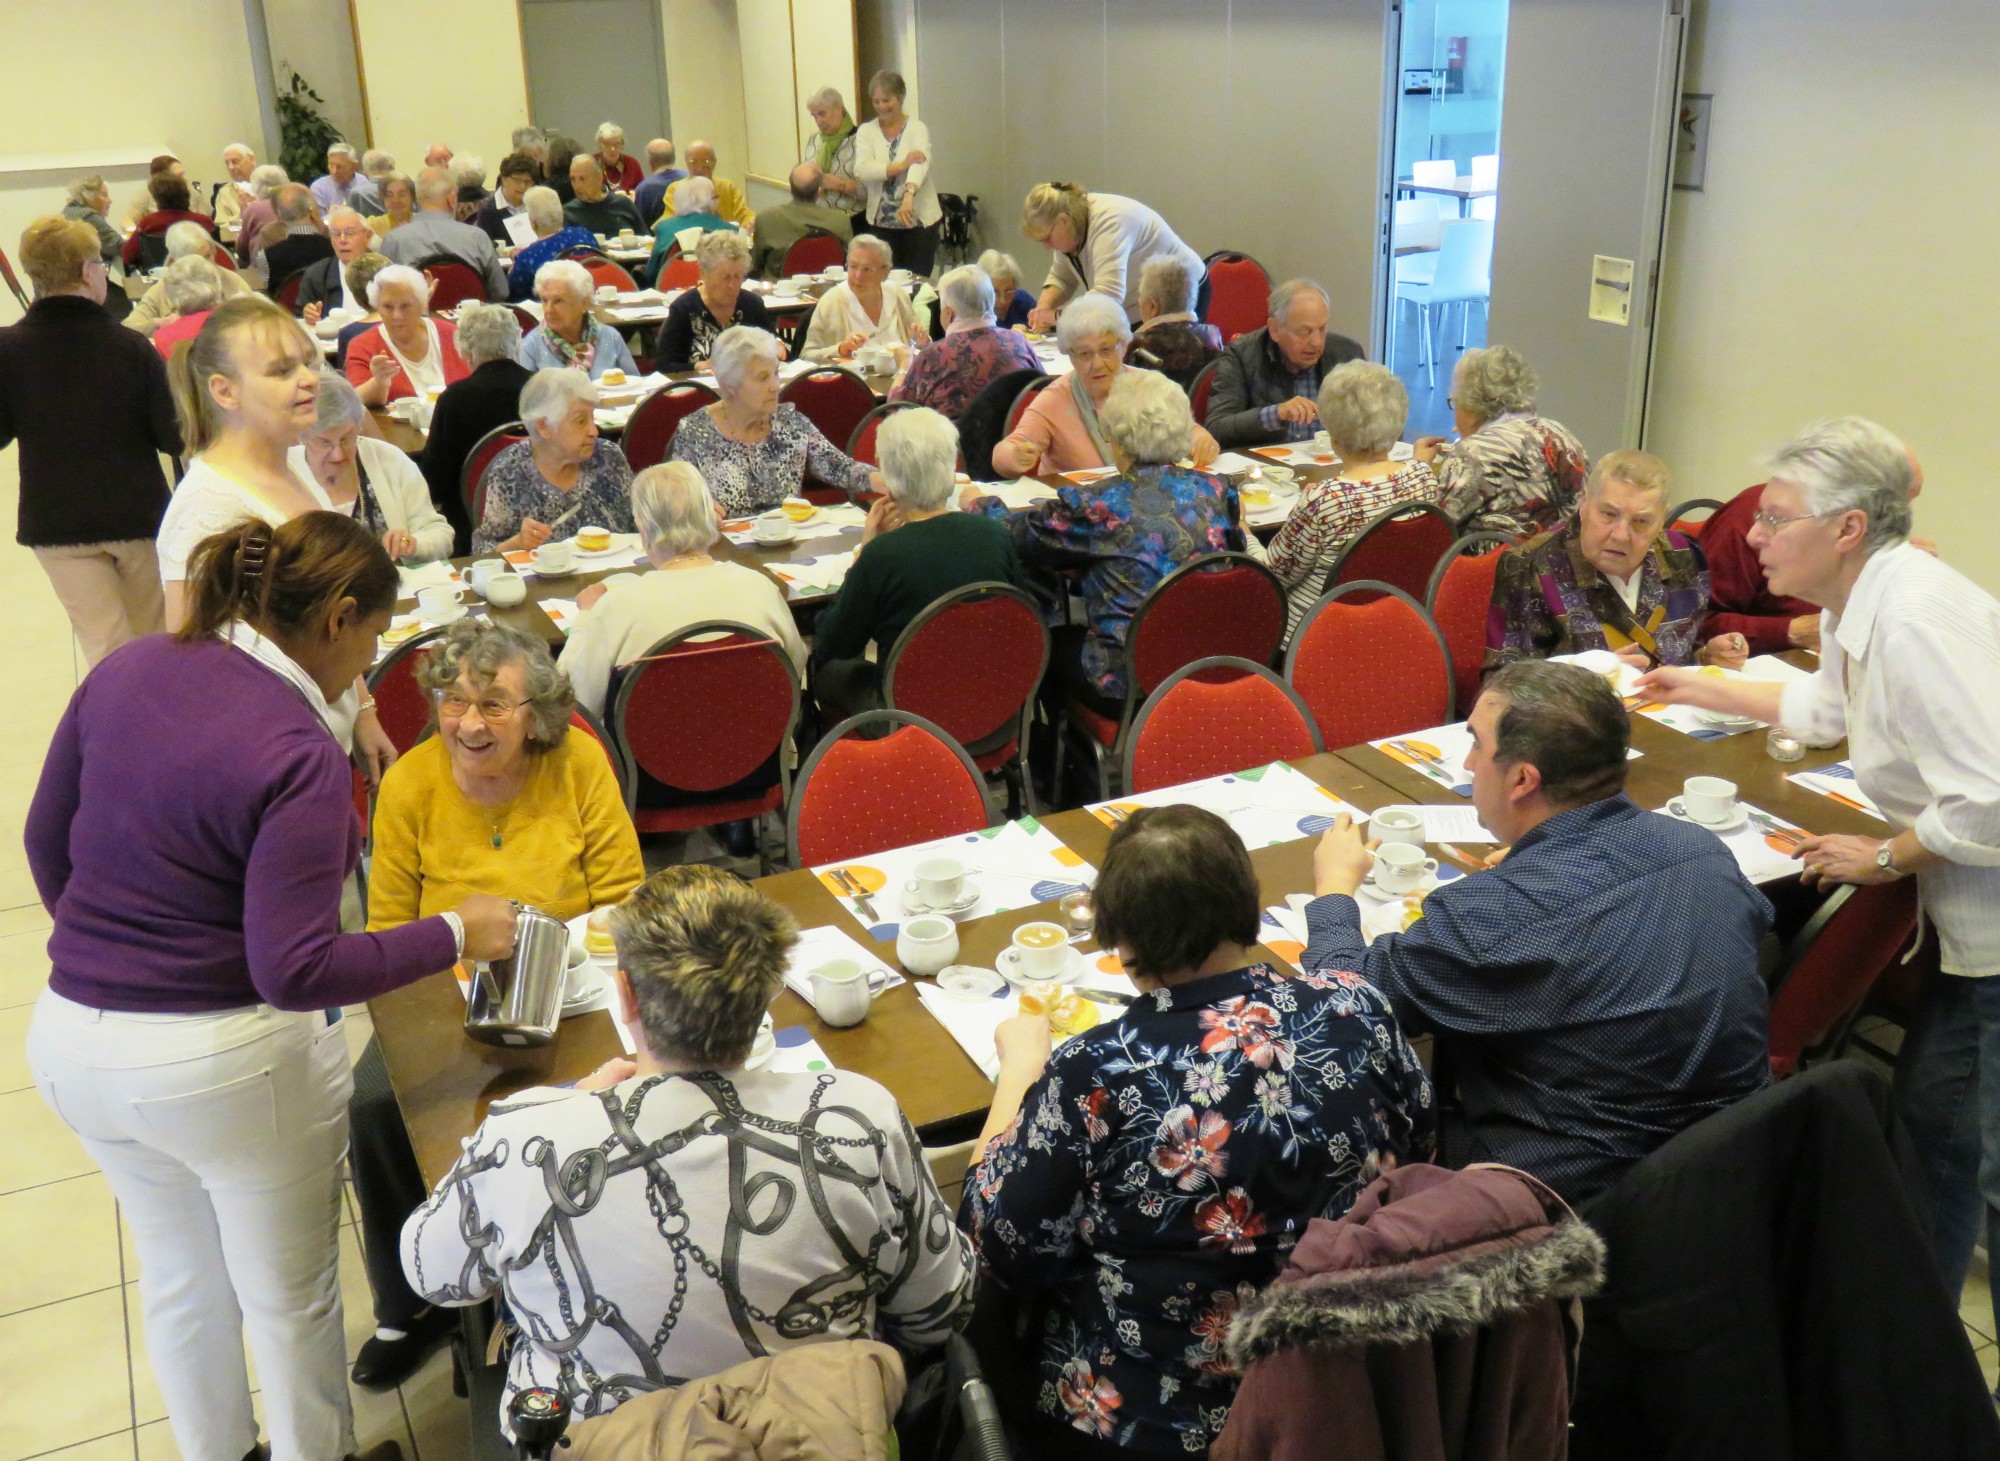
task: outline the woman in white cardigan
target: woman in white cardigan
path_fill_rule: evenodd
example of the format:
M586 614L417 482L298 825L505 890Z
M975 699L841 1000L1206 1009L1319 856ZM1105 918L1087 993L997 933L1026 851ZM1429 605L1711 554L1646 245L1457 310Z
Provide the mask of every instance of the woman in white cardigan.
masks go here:
M879 237L864 234L853 239L848 248L847 279L820 298L810 322L802 353L807 360L829 363L851 363L862 349L879 344L896 351L898 370L907 363L909 352L927 342L908 292L888 280L892 259L891 247Z
M928 128L903 110L907 86L899 73L883 70L870 79L869 94L877 118L861 126L855 136L855 176L867 189L866 205L855 220L854 231L877 233L891 243L895 266L907 269L920 279L932 274L942 212L931 176L934 162Z
M354 516L376 535L392 558L400 562L449 558L453 548L453 528L433 504L423 473L405 452L379 439L361 435L368 414L354 387L342 377L323 370L319 376L315 425L287 455L293 475L308 483L327 509Z
M1139 321L1139 289L1142 272L1151 259L1164 256L1178 260L1198 289L1207 271L1201 256L1181 240L1157 211L1133 199L1108 193L1088 193L1074 183L1058 182L1038 185L1030 191L1024 204L1023 229L1026 236L1052 250L1051 270L1028 320L1029 329L1046 334L1054 330L1057 312L1070 300L1085 291L1104 294L1124 307L1129 321Z

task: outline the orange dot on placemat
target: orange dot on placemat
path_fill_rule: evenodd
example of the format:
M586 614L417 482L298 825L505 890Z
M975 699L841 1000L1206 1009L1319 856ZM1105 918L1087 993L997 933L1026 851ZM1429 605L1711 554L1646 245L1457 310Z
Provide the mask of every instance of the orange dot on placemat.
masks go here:
M1099 955L1096 961L1096 968L1103 972L1114 974L1120 974L1124 973L1124 967L1115 952L1104 952Z

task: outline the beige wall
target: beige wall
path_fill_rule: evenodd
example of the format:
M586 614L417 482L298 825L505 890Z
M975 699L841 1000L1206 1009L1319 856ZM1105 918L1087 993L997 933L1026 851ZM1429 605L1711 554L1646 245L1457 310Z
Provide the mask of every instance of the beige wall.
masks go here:
M288 62L324 100L321 111L342 134L358 146L363 145L365 125L351 19L346 0L263 0L273 67L280 79ZM410 162L421 161L421 153Z
M1760 478L1758 458L1812 418L1851 411L1874 417L1906 437L1925 465L1928 485L1917 512L1918 531L1937 538L1947 558L1990 590L2000 591L2000 535L1992 516L1994 398L2000 383L2000 275L1993 262L2000 233L2000 147L1991 78L2000 72L2000 29L1991 0L1903 0L1893 7L1853 0L1696 0L1686 89L1715 94L1706 191L1674 193L1647 439L1675 470L1682 495L1725 496Z
M668 97L674 140L683 153L694 140L707 140L717 149L719 175L742 183L748 169L749 151L746 128L736 0L661 0L668 83Z
M511 131L528 123L527 89L516 0L353 0L372 145L390 150L405 171L418 169L430 141L445 141L459 151L477 154L493 169L506 153Z

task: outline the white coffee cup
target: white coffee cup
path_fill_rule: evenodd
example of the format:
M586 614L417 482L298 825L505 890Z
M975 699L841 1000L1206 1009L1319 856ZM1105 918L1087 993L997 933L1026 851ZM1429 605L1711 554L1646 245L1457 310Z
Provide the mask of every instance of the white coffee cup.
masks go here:
M932 975L956 961L959 950L958 930L951 919L938 915L925 915L905 920L899 930L897 942L898 959L907 973L914 975Z
M551 574L565 574L573 568L575 549L571 539L545 541L535 552L533 561L538 571Z
M505 573L491 580L484 594L490 603L498 607L510 607L522 603L526 596L526 584L522 578L512 573Z
M753 535L758 541L775 543L789 540L794 535L794 527L789 517L779 508L761 514L754 520Z
M819 966L811 974L811 1003L822 1021L832 1027L848 1027L861 1023L868 1014L871 996L867 976L861 965L854 960L838 959Z
M771 1014L766 1012L754 1037L750 1053L744 1064L747 1069L760 1069L768 1064L776 1049L774 1020Z
M1016 969L1023 978L1034 980L1055 980L1068 970L1071 957L1067 930L1052 922L1036 922L1022 925L1013 934L1011 945Z
M867 345L857 352L856 361L863 373L880 375L891 373L895 367L895 356L893 350L881 345Z
M462 590L454 585L433 585L419 589L416 596L420 612L424 618L439 623L452 622L463 615Z
M1724 779L1710 776L1689 777L1684 784L1682 803L1690 819L1713 826L1728 821L1733 814L1738 794L1737 784Z
M1385 845L1406 845L1420 848L1425 841L1423 816L1416 809L1407 807L1388 807L1374 813L1369 824L1369 835Z
M474 590L485 596L493 579L509 572L505 559L495 557L477 560L467 567L466 576Z
M955 858L939 856L923 859L914 868L914 887L917 901L927 908L947 908L955 906L962 899L965 877L965 866Z
M391 403L389 407L390 414L397 420L407 423L413 422L424 402L419 398L413 396L399 399Z
M1402 895L1417 891L1428 877L1436 874L1438 862L1425 856L1420 846L1396 843L1383 845L1375 851L1374 881L1382 891L1394 895Z
M594 292L596 298L600 303L609 301L615 298L618 292L616 285L604 285L596 288Z

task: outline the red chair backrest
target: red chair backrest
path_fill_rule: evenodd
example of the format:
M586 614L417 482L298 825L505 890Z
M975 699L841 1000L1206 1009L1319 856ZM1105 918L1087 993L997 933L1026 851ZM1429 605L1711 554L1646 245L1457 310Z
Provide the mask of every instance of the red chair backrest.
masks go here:
M227 272L239 272L237 264L228 247L216 247L210 256L210 261L218 268Z
M579 251L568 256L580 263L591 274L594 287L610 286L622 292L636 291L639 287L633 276L618 263L594 251Z
M1469 534L1453 543L1435 568L1424 601L1427 612L1443 636L1452 664L1455 718L1468 716L1475 702L1483 674L1488 619L1501 552L1512 539L1498 533Z
M907 625L882 662L885 705L912 712L940 726L964 746L976 746L1012 724L1017 726L1036 694L1049 658L1049 634L1033 602L1023 592L1001 583L977 583L955 590L929 605Z
M690 626L661 641L625 670L610 712L611 731L638 770L671 787L691 793L712 792L742 780L767 762L784 744L796 722L800 695L796 675L782 647L752 628L728 621L712 621Z
M30 307L31 301L23 289L13 267L4 250L0 248L0 275L24 312Z
M700 280L699 268L694 260L681 256L673 256L664 262L655 286L661 290L689 288L698 285Z
M1208 257L1209 300L1206 320L1219 328L1226 343L1241 335L1263 327L1267 323L1269 299L1272 288L1270 276L1253 257L1224 250Z
M1666 526L1669 531L1677 531L1698 541L1708 520L1726 504L1711 498L1697 498L1676 505L1670 509Z
M781 265L781 274L786 277L811 273L819 273L830 267L837 267L845 262L846 248L839 239L828 233L810 233L796 241L789 249Z
M1125 752L1124 787L1130 792L1142 792L1312 754L1325 748L1317 725L1297 694L1263 666L1231 656L1196 661L1169 677L1149 697L1135 719Z
M668 383L643 399L634 410L622 439L622 446L631 469L637 472L667 459L674 434L682 420L694 412L720 399L714 388L690 381Z
M421 738L432 722L433 703L418 681L417 674L432 647L445 631L440 628L423 633L394 648L367 676L368 687L376 702L378 722L400 755L408 752Z
M539 328L541 321L537 316L519 304L511 306L524 335L531 333L534 329Z
M486 284L480 274L460 260L439 256L425 261L418 267L432 282L429 310L435 314L450 310L467 301L482 302L486 299Z
M295 271L281 283L275 296L275 300L295 315L300 311L298 301L303 282L303 271Z
M1132 620L1127 646L1129 695L1145 697L1178 670L1198 660L1229 656L1265 665L1272 663L1289 621L1284 589L1267 567L1243 554L1219 553L1202 556L1167 575L1149 594Z
M796 377L780 391L779 401L791 404L816 425L829 441L840 445L851 441L859 425L876 407L877 399L865 381L853 371L838 366L821 366Z
M483 519L485 494L484 475L493 460L510 445L527 441L526 428L521 422L510 422L495 428L479 439L468 453L461 471L461 497L468 514L468 520L476 527Z
M1009 408L1001 434L1003 437L1012 433L1018 426L1022 417L1036 396L1053 382L1053 376L1043 376L1027 383L1021 390Z
M1389 585L1363 582L1335 588L1306 613L1293 637L1286 659L1285 678L1307 705L1330 744L1343 747L1448 723L1453 719L1452 663L1438 628L1417 602Z
M1206 415L1215 377L1219 364L1219 359L1211 361L1200 370L1194 380L1189 395L1192 419L1196 424L1205 426Z
M624 757L612 743L603 725L588 711L579 705L573 706L569 720L571 728L586 735L600 747L612 769L622 796L630 807L632 798L629 774Z
M1323 592L1350 582L1369 581L1390 584L1419 601L1441 556L1459 536L1452 516L1434 504L1417 503L1386 509L1367 524L1333 563L1321 588Z
M908 401L886 401L870 410L857 425L846 445L847 454L857 461L873 466L880 466L877 451L877 436L881 423L894 412L914 407L917 403Z
M795 867L817 866L954 835L974 833L989 823L982 778L962 747L939 727L905 711L882 710L853 717L832 729L804 764L792 802L788 831L789 852ZM881 739L864 739L856 732L896 726Z
M1916 931L1917 901L1915 881L1906 879L1891 883L1851 888L1845 900L1818 925L1801 933L1797 942L1806 945L1779 983L1769 1011L1769 1044L1772 1073L1781 1077L1795 1070L1803 1053L1824 1040L1843 1016L1866 996L1876 981L1892 968Z

